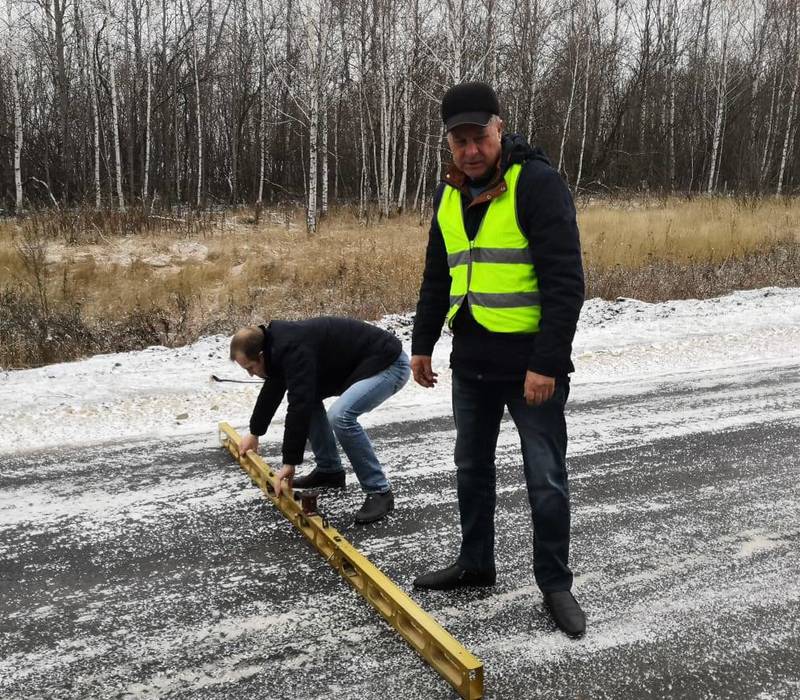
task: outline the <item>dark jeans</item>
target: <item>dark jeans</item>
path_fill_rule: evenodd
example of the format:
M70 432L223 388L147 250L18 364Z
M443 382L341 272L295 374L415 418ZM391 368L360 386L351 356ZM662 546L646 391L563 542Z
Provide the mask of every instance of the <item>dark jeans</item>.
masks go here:
M558 381L552 398L540 406L528 406L524 398L522 382L496 382L468 379L453 373L453 409L457 432L455 456L462 539L458 563L464 568L480 571L494 571L494 556L496 488L495 454L501 419L506 405L520 435L524 470L532 513L534 537L534 573L537 584L543 592L569 590L572 585L572 573L568 566L570 519L569 495L565 459L567 440L564 408L569 392L569 378Z

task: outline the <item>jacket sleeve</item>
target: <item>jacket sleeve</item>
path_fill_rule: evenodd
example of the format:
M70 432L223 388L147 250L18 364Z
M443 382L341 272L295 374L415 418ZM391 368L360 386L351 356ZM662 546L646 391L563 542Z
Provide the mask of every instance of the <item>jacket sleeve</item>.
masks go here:
M529 370L548 376L561 376L575 370L571 360L572 345L580 312L584 298L584 278L575 208L570 192L557 171L534 160L523 169L517 191L520 223L529 240L531 254L538 278L542 312L540 326L528 364Z
M296 465L302 463L309 430L311 415L317 396L317 360L313 349L304 343L289 350L284 363L288 402L282 450L283 464Z
M429 238L426 251L425 265L414 322L411 351L413 355L431 355L435 344L439 338L449 308L450 276L445 245L436 215L444 186L442 184L437 191L433 204L434 212L429 232Z
M252 435L261 436L265 434L278 407L283 399L286 390L282 378L268 378L264 383L258 397L249 422L249 430Z

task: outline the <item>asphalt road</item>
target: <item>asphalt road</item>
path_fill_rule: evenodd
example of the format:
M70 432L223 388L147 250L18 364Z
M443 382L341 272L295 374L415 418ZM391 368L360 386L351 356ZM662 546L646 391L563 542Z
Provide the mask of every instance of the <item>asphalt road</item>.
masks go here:
M800 691L800 365L742 368L634 383L575 388L569 406L575 590L589 617L586 638L572 641L553 629L532 579L532 535L513 425L505 422L498 450L498 583L493 591L410 594L485 664L486 698L797 698ZM217 444L213 427L208 434L174 444L144 442L5 458L0 468L0 698L283 698L434 699L457 697L289 525ZM391 474L397 496L397 511L385 522L357 529L350 520L362 497L351 473L346 491L319 501L332 523L406 591L417 573L452 562L458 542L450 418L380 426L370 431ZM278 453L273 445L264 456L274 463Z

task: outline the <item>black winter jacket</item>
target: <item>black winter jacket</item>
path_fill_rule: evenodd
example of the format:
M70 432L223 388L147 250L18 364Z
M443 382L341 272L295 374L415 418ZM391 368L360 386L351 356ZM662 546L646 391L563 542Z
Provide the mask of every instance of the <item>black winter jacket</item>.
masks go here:
M467 377L490 380L523 380L527 369L547 376L562 377L575 370L571 360L572 343L584 297L584 280L576 216L571 194L540 148L532 149L520 135L503 136L501 158L495 183L502 187L502 176L511 164L520 163L522 168L516 191L517 217L522 230L528 239L532 258L538 278L542 312L539 332L534 334L510 334L490 332L474 320L465 301L453 321L453 348L450 362L453 371ZM430 355L439 336L449 308L450 277L445 246L436 215L446 182L436 192L425 265L412 335L412 355ZM473 239L490 204L479 195L473 205L468 187L461 186L462 205L466 232ZM452 181L453 169L446 179Z
M263 348L267 377L255 405L250 421L250 433L259 436L265 434L284 394L289 394L282 450L284 464L296 465L302 462L312 411L322 399L341 394L352 384L381 372L395 361L403 349L400 340L387 331L358 320L333 317L321 317L300 321L273 321L266 327L262 326L265 336Z

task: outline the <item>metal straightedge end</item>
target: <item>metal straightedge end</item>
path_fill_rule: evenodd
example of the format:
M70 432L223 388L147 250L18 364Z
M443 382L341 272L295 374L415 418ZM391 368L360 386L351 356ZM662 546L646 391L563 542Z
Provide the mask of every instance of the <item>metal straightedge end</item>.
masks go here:
M483 697L483 664L456 640L434 619L341 535L319 511L316 500L319 493L312 490L291 491L286 498L276 498L272 483L275 476L267 463L257 454L249 453L238 458L240 465L263 491L269 495L275 505L323 557L366 602L372 606L389 625L465 700L476 700ZM242 437L226 422L219 425L223 445L236 457Z

